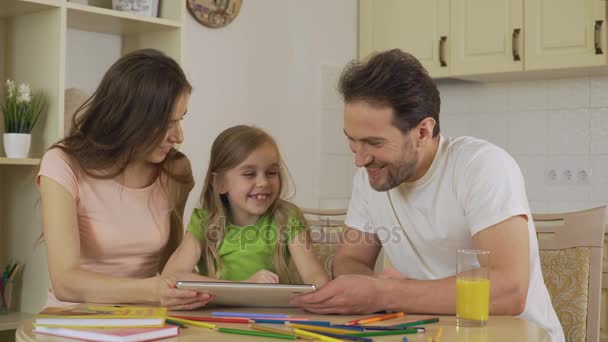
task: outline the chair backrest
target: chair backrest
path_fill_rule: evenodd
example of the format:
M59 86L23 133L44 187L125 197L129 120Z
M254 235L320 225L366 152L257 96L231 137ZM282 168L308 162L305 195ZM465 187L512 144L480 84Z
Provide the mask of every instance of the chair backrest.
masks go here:
M347 209L319 209L301 208L307 220L313 243L313 247L316 255L318 256L330 278L332 277L332 268L334 257L340 242L340 237Z
M564 331L566 341L599 341L602 254L606 221L606 206L582 211L556 214L532 214L538 235L539 250L542 271L544 280L550 294L552 302Z

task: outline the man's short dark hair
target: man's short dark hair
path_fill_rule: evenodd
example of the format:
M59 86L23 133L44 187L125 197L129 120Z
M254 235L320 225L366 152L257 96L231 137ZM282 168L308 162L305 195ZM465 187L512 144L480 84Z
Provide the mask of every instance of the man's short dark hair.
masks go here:
M358 101L364 101L373 105L388 106L393 109L394 117L393 124L404 133L415 127L426 117L432 117L437 122L433 132L433 138L439 134L439 123L440 101L439 92L435 84L419 61L412 55L398 49L394 49L372 55L366 60L362 62L356 61L351 62L342 72L339 83L339 90L343 97L345 103L350 103Z

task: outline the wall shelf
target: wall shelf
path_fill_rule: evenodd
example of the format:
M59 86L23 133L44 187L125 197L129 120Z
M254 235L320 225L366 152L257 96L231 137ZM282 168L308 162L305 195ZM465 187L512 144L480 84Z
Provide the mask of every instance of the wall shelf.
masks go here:
M13 330L17 329L21 321L29 319L33 317L33 314L18 312L12 312L6 315L0 314L0 331Z
M0 0L0 18L19 16L42 11L54 8L58 8L62 6L62 2L58 0Z
M98 32L112 34L128 35L177 29L181 27L181 23L177 21L154 17L149 17L127 13L99 7L83 5L75 3L67 2L68 16L68 27L86 31Z
M12 158L0 157L0 165L25 165L36 166L40 164L41 159L39 158Z

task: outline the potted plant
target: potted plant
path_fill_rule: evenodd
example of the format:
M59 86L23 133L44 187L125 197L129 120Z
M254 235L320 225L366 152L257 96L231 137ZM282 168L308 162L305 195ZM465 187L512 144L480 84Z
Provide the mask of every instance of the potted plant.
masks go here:
M31 131L38 120L45 106L44 96L39 92L32 94L29 84L22 83L17 87L14 81L8 79L6 83L5 91L3 96L0 100L0 110L3 114L5 132L3 138L5 152L7 157L12 158L24 158L28 157L31 141Z

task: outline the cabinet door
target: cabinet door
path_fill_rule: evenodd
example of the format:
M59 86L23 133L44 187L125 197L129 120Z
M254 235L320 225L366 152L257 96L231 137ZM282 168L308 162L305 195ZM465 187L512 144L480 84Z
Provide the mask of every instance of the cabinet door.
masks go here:
M450 33L452 41L450 45L451 61L450 73L455 76L488 73L494 73L523 70L523 26L523 0L452 0L450 13L451 25Z
M449 21L449 0L359 0L359 57L363 58L375 51L382 51L397 48L410 53L419 59L432 77L448 76L448 60L447 52Z
M525 69L530 70L601 65L606 64L606 0L525 0L525 52Z

